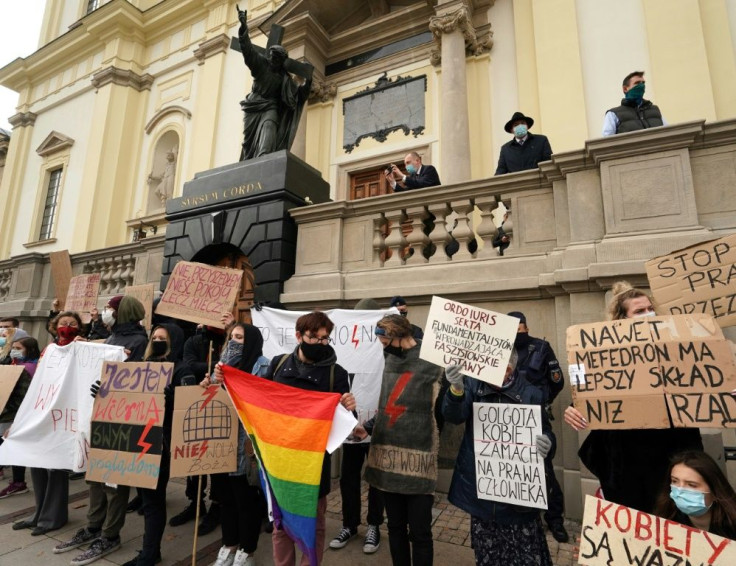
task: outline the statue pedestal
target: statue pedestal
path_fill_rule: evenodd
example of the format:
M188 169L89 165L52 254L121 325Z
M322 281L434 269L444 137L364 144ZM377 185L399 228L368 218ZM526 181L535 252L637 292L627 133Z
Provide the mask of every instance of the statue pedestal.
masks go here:
M307 196L313 204L329 201L329 186L318 171L287 151L283 150L265 156L197 173L193 179L184 184L182 196L167 201L166 210L167 227L160 289L164 289L174 265L180 260L213 263L229 253L241 253L248 257L255 273L255 302L277 301L283 289L283 283L294 273L297 227L287 212L292 208L305 205Z

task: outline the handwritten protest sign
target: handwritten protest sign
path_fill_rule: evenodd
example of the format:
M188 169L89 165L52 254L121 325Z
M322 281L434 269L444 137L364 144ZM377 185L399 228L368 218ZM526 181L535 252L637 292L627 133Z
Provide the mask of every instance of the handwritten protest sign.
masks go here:
M160 314L224 329L221 317L224 312L231 311L240 288L243 270L235 270L197 263L180 261L174 268L158 306L156 312Z
M86 274L73 277L70 282L64 309L77 312L85 323L89 323L91 319L90 311L97 306L97 300L99 291L100 279L100 273Z
M65 303L72 275L72 268L70 256L67 250L48 253L52 278L54 285L54 290L55 296L60 302L59 309L65 310Z
M736 542L704 531L588 495L586 498L580 544L579 564L587 566L614 566L631 564L652 566L670 564L693 565L731 566L736 564Z
M675 426L709 427L736 427L736 401L730 393L736 386L736 374L731 347L712 317L704 314L636 318L572 326L567 329L567 350L574 405L588 421L592 429L670 428L670 416Z
M544 460L537 452L536 443L536 436L542 434L541 406L535 405L525 405L490 403L473 403L473 416L474 444L477 494L478 498L543 509L548 508Z
M10 398L12 392L22 373L24 368L22 366L0 365L0 412L1 414Z
M646 269L651 289L658 306L662 313L677 314L703 313L713 316L721 327L736 325L736 234L731 234L722 238L678 250L670 254L652 259L646 263Z
M502 384L520 321L513 317L435 296L432 300L420 353L420 358L443 367L453 364L460 364L464 374L498 386Z
M170 363L152 362L105 362L102 368L100 389L94 402L90 434L89 462L86 480L155 489L158 481L163 444L164 388L171 383L174 365Z
M199 386L185 386L176 388L172 432L171 467L171 477L181 477L213 473L234 472L237 468L238 415L229 397L222 387L213 385L205 389Z
M144 326L150 331L155 288L154 284L146 284L142 285L130 286L126 287L124 292L125 296L132 296L139 300L143 304L145 311Z
M16 416L9 435L0 447L0 464L55 469L86 470L93 402L89 387L100 378L102 366L105 361L122 361L126 356L122 347L88 342L75 342L63 347L51 344L47 347Z

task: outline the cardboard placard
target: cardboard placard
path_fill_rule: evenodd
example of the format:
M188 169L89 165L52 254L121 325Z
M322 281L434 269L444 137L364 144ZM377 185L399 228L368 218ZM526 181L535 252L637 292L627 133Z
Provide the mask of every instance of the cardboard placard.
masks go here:
M588 495L586 496L578 563L585 566L638 565L663 565L667 564L729 566L736 564L736 542L701 530Z
M62 312L65 308L66 300L72 276L72 266L70 256L67 250L55 252L49 252L49 258L52 278L54 285L54 292L55 296L60 302L59 308Z
M704 313L713 317L722 328L736 324L736 234L731 234L722 238L691 246L651 260L646 263L646 270L650 286L659 310L664 314L679 314Z
M175 265L156 310L160 314L224 329L221 319L223 313L231 311L239 291L243 271L213 266L199 263L181 261Z
M71 311L77 312L80 316L85 324L89 323L91 319L90 311L97 306L97 301L99 292L100 278L100 273L94 273L75 276L71 279L68 292L65 303L65 309Z
M538 453L536 445L536 435L542 435L541 407L537 405L524 405L497 403L473 403L473 420L477 498L543 509L548 508L544 460Z
M88 470L86 476L87 481L91 481L155 489L158 481L163 444L164 388L171 383L174 369L174 363L150 362L107 362L102 366L100 389L95 398L90 429L90 444Z
M4 410L5 406L9 400L13 390L23 371L23 366L5 365L0 365L0 414Z
M87 467L91 419L94 400L90 394L90 386L100 378L104 361L121 361L125 358L124 347L78 341L62 347L52 343L47 346L14 421L10 433L0 448L0 464L52 469L68 469L76 472L85 471Z
M151 326L152 312L155 289L155 285L152 283L143 285L129 286L124 289L124 295L134 297L142 303L145 309L145 317L143 323L146 329L150 332Z
M221 386L215 384L205 389L195 384L195 386L180 386L175 389L175 400L172 430L171 463L170 477L183 477L203 474L232 472L237 470L238 415L227 393Z
M592 429L670 428L670 415L674 426L711 427L736 427L736 401L729 393L736 388L736 369L730 344L712 317L704 314L636 318L571 326L567 330L567 352L574 405L588 421Z
M513 347L519 323L517 318L439 297L433 295L419 357L442 367L457 363L462 366L462 373L497 386L502 384Z

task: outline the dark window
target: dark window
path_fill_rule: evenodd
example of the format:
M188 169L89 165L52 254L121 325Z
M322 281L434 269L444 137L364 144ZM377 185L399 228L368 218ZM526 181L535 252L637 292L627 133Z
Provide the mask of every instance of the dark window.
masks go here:
M99 0L88 0L86 14L88 14L92 12L98 8L99 6Z
M57 205L59 189L63 169L59 168L50 172L49 181L41 225L39 240L45 240L51 238Z

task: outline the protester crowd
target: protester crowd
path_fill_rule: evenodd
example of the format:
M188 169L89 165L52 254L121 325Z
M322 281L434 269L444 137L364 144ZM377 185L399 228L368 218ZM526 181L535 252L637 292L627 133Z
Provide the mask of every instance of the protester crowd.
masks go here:
M557 444L550 424L549 407L564 386L563 373L550 343L530 335L526 316L517 310L508 314L519 320L518 332L502 384L498 387L463 374L459 365L440 367L420 358L423 330L409 321L406 299L394 296L389 305L400 313L384 315L375 326L375 338L383 346L384 368L376 415L356 426L342 451L342 529L326 544L326 497L330 490L331 456L325 452L318 489L316 521L317 563L322 563L325 546L338 552L359 534L361 469L369 485L367 525L363 547L365 554L375 554L381 543L380 527L386 518L391 559L395 566L427 566L433 564L432 510L437 480L438 437L445 421L465 427L447 499L469 515L472 545L478 566L552 565L541 513L537 508L479 498L477 492L472 410L474 403L539 405L542 409L542 432L534 438L535 451L544 459L548 503L544 518L554 539L567 542L562 491L551 467ZM140 324L146 314L143 304L132 296L114 296L100 313L93 309L88 325L76 311L52 311L47 328L56 347L89 340L123 347L127 362L171 362L174 375L165 392L161 465L156 487L146 489L88 481L90 500L86 524L54 548L54 553L76 552L69 562L74 566L87 565L119 549L127 512L138 512L145 518L141 550L123 566L151 566L161 561L161 541L167 526L166 495L170 472L173 403L176 387L191 385L209 386L223 384L225 365L293 388L297 397L301 390L340 394L340 402L349 412L357 409L349 377L330 342L334 324L325 313L316 310L298 318L294 329L297 344L292 352L269 359L263 355L264 339L259 329L223 313L222 327L193 325L154 314L150 333ZM591 430L579 452L580 461L599 479L601 498L731 539L736 538L736 495L718 465L704 451L699 429ZM270 534L274 565L294 566L298 549L290 534L268 522L267 499L253 443L239 422L236 472L187 478L188 506L167 522L173 529L202 517L197 529L201 535L221 527L223 543L214 566L253 566L262 533ZM18 318L0 319L0 364L19 366L23 370L0 417L0 433L7 437L42 357L38 341L21 329ZM36 536L60 529L68 523L70 471L31 467L30 478L35 498L35 513L11 526ZM503 146L496 175L533 168L552 154L548 138L528 132L535 120L517 111L504 128L515 137ZM604 135L665 124L658 108L644 99L643 72L633 72L624 79L622 104L605 115ZM395 192L439 185L439 174L414 151L405 157L406 175L393 164L384 173ZM647 293L624 282L614 284L609 312L612 320L654 315L654 307ZM0 499L28 492L25 467L12 466L12 476ZM386 454L424 458L430 463L418 471L390 467ZM582 414L570 405L565 411L565 422L578 432L589 427ZM509 244L510 220L495 242L501 256ZM377 302L365 298L356 308L378 309ZM89 392L98 395L99 382Z

